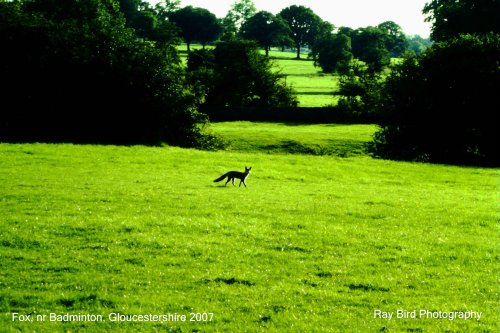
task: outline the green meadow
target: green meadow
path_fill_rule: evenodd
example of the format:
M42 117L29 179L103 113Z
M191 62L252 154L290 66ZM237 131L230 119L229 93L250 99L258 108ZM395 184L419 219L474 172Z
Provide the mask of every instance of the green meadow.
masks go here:
M364 149L376 127L245 123L214 123L211 129L231 143L227 151L210 152L170 147L127 147L61 144L0 144L0 332L451 332L497 332L499 320L498 304L499 238L498 215L498 169L492 169L391 161L372 158ZM212 181L229 170L243 171L244 166L253 166L245 188ZM420 310L440 316L456 313L481 313L480 319L419 317ZM393 312L393 318L381 315Z
M338 89L338 77L330 74L323 73L320 67L315 67L313 59L308 59L306 54L302 54L303 59L299 60L295 59L296 54L292 52L271 51L269 55L274 63L276 70L281 72L285 77L285 82L296 90L300 107L319 107L330 106L336 104L339 96L333 95Z
M287 154L326 155L345 157L360 155L366 155L369 150L369 143L374 133L377 129L377 125L367 124L326 124L302 125L290 123L284 124L242 122L220 122L211 124L211 128L225 140L229 151L278 153Z

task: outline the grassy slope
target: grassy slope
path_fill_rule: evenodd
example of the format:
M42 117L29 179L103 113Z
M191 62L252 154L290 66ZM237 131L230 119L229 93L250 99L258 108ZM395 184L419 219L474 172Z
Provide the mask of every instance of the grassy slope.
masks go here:
M311 59L307 59L307 55L304 55L304 59L300 60L294 59L295 53L275 51L271 51L270 56L274 62L277 69L286 75L286 83L294 88L297 92L301 107L320 107L335 104L339 98L332 94L338 89L338 77L323 73L319 67L315 67L314 63Z
M0 262L2 266L0 284L0 328L4 331L161 331L184 331L271 332L376 331L386 329L396 331L496 331L498 324L498 178L498 170L384 161L361 156L350 158L319 156L269 154L252 149L241 152L205 152L172 148L114 147L33 144L29 145L0 144ZM46 314L50 312L107 314L113 311L130 314L185 313L192 312L215 312L214 321L207 323L56 323L44 322L22 323L11 320L11 312ZM372 318L375 308L389 311L421 309L444 311L471 310L484 312L481 320L386 320ZM230 169L242 169L244 164L254 166L246 188L222 187L211 180ZM249 139L259 141L258 137L242 127L237 130Z

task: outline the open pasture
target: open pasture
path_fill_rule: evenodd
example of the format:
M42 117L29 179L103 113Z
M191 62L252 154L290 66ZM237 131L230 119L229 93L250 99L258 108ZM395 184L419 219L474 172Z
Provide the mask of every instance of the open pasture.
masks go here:
M294 59L296 53L276 51L270 51L270 57L274 63L276 69L285 75L286 83L291 86L296 90L299 101L301 107L320 107L333 105L337 103L339 97L333 94L338 90L338 76L323 73L320 67L315 67L313 60L307 58L307 54L303 54L303 59L299 60Z
M270 152L256 144L246 150L209 152L167 147L127 147L56 144L0 144L0 267L0 327L3 332L288 332L326 332L423 331L497 332L498 325L498 170L376 160L362 155L346 158ZM418 311L481 311L479 319L375 318L374 312ZM245 189L211 182L229 170L243 170L243 166L254 166ZM93 314L94 321L50 321L50 314ZM41 319L27 323L13 318L13 312ZM261 125L265 131L280 132L279 125ZM229 124L222 124L221 136L230 132ZM253 131L238 123L235 132ZM116 313L122 314L122 321L116 321ZM164 321L152 321L154 314ZM137 321L147 315L150 321ZM247 135L257 142L258 136Z

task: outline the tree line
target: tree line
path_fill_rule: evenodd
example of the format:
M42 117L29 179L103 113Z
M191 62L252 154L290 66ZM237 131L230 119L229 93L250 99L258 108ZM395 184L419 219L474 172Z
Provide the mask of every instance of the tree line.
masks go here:
M128 27L120 3L113 0L60 1L56 0L27 0L23 1L0 1L0 42L2 49L0 56L0 75L5 83L0 92L0 141L34 141L130 144L134 143L153 144L164 142L182 146L203 146L213 139L202 134L200 127L207 121L206 116L198 111L195 96L188 90L183 68L174 46L175 41L169 25L157 25L154 30L134 30ZM147 28L148 16L132 18ZM140 37L154 32L156 43Z
M152 143L165 142L176 145L205 147L217 145L216 138L202 133L208 117L198 110L201 105L218 106L297 106L297 101L292 90L284 84L280 74L273 71L269 60L259 54L258 47L268 48L273 45L292 43L299 49L305 44L311 44L315 34L331 30L333 26L322 21L308 8L293 5L277 16L263 12L257 13L251 0L237 0L226 17L220 20L206 9L180 6L180 0L163 0L154 6L139 0L67 0L0 0L0 42L3 50L0 54L0 73L6 85L0 92L2 112L0 120L0 140L93 142L110 143ZM189 65L187 69L181 63L176 47L183 38L188 44L196 40L204 45L216 39L221 41L214 51L190 55ZM296 27L287 23L304 14L308 27ZM203 66L196 64L196 57L204 57Z
M499 136L494 120L500 108L497 91L499 87L499 44L500 0L431 0L422 10L428 22L432 23L432 42L417 36L406 36L399 25L391 21L363 28L335 27L329 22L324 21L308 7L293 5L283 9L276 15L263 11L258 12L251 0L237 0L224 18L220 20L207 11L191 7L177 8L179 0L165 0L158 6L169 7L172 11L166 16L179 28L179 36L189 43L195 39L203 44L218 39L227 44L239 39L252 40L268 54L271 47L294 47L300 60L302 47L307 46L314 61L324 72L340 74L340 99L338 111L345 113L370 115L379 120L381 129L375 136L372 148L375 155L387 158L452 163L500 165ZM188 66L191 80L201 83L208 104L266 106L273 103L284 106L294 105L292 94L285 89L275 89L282 98L261 98L249 91L245 98L244 89L234 95L242 97L237 101L217 100L218 90L234 91L239 89L218 83L225 81L217 73L213 54L206 53L192 56L204 58L204 66ZM189 19L190 15L205 23L195 29L197 34L187 37L186 31L193 27L194 19ZM399 64L391 65L391 58L402 58ZM247 86L253 87L257 81L253 78ZM272 80L274 87L280 81L274 76ZM252 77L247 73L237 72L243 77ZM240 62L231 69L235 74ZM204 21L198 15L211 16ZM235 53L225 61L236 58ZM202 32L205 26L211 33ZM248 62L243 65L250 68Z
M381 130L375 134L373 149L378 156L398 159L447 163L500 166L500 132L496 123L500 109L499 89L500 83L500 0L432 0L423 9L426 20L432 23L432 38L435 44L420 55L405 54L401 63L393 67L388 75L373 74L359 66L353 68L341 81L342 100L338 106L352 110L379 114Z
M342 72L353 58L362 60L375 70L379 71L390 63L390 57L399 57L408 50L418 54L431 45L430 41L417 36L407 37L399 25L392 21L384 22L376 26L354 29L347 27L336 28L332 23L323 20L308 7L293 5L285 8L275 15L266 11L258 11L251 0L237 0L224 18L220 19L206 9L189 6L180 8L180 0L162 0L154 8L138 0L120 0L127 4L125 12L131 27L143 32L149 28L151 38L155 35L153 22L145 23L144 15L153 20L156 14L164 26L168 21L171 25L170 31L177 29L178 36L187 44L188 52L193 41L202 44L204 49L208 43L216 41L226 42L241 39L255 41L260 48L264 49L267 56L271 47L292 48L296 50L297 59L301 59L301 50L306 47L310 50L310 55L326 73Z
M417 37L409 39L395 22L383 22L377 26L354 29L346 27L336 28L305 6L289 6L276 15L257 10L251 0L237 0L225 18L219 19L206 9L180 6L180 0L163 0L154 6L139 0L13 0L0 0L0 74L6 84L0 92L0 141L54 141L157 144L161 142L188 147L217 148L220 144L217 138L203 132L208 117L200 111L200 106L297 106L297 101L292 90L284 84L280 74L273 71L268 57L260 54L258 47L268 51L272 46L296 48L298 58L306 45L315 63L325 71L341 75L339 111L362 114L377 114L381 127L374 140L373 151L377 156L423 161L499 165L498 132L494 124L498 110L500 4L498 0L432 0L422 10L432 24L432 45ZM189 52L187 69L181 62L176 48L181 40L206 44L219 40L214 49ZM391 56L403 59L396 65L390 65Z

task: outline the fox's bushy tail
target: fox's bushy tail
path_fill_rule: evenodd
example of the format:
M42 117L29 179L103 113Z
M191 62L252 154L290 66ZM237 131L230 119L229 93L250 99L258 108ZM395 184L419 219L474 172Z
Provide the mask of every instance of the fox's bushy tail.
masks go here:
M214 180L214 182L218 182L223 180L224 179L225 179L228 174L227 172L226 174L225 174Z

